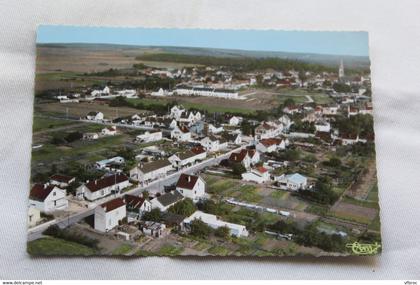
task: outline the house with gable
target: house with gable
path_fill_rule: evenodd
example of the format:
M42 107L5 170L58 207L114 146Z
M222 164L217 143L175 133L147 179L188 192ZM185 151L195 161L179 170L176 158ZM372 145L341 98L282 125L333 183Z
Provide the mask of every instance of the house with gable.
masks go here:
M66 198L66 191L54 185L42 184L36 184L30 189L29 202L30 207L34 207L40 211L46 213L48 213L60 210L65 210L68 206L68 201Z
M94 217L94 226L95 230L102 232L107 232L118 226L121 221L126 217L126 204L123 198L117 198L112 200L111 200L100 205L95 208Z
M173 192L166 193L150 200L152 207L152 209L158 208L161 211L166 213L167 209L176 203L184 199L183 195L177 191L171 191Z
M261 166L259 167L258 167L242 174L242 180L247 181L254 182L259 184L264 183L270 181L270 177L269 173L267 169Z
M102 178L88 181L77 188L76 192L76 196L80 199L84 198L89 201L94 201L98 199L102 198L114 193L118 193L122 190L130 186L131 184L127 176L121 173L112 175L106 176Z
M197 201L205 197L205 181L199 176L185 174L181 174L177 182L176 186L176 190L184 196L184 197L192 199L193 201Z

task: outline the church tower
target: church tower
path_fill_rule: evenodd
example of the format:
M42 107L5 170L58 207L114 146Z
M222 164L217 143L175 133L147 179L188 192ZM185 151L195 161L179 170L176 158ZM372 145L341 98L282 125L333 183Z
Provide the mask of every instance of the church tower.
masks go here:
M338 76L340 80L341 79L343 78L345 74L344 73L344 68L343 59L342 61L341 59L339 68L338 72Z

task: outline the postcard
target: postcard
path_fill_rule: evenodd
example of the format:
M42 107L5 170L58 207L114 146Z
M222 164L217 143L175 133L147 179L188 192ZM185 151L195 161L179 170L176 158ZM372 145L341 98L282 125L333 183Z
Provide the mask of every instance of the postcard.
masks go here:
M38 30L30 186L28 204L28 254L35 256L84 256L97 255L120 256L361 256L380 254L381 240L375 153L368 33L362 32L247 30L167 29L54 26L40 26Z

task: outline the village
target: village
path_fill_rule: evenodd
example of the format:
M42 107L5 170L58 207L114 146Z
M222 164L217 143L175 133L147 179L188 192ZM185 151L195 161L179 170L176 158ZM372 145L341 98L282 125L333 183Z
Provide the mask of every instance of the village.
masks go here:
M153 255L254 255L259 256L349 254L345 245L355 240L380 241L371 96L369 74L353 72L347 76L342 60L335 70L321 71L272 70L261 72L244 71L211 65L173 69L136 66L135 71L155 83L148 87L113 83L97 87L77 87L53 96L35 106L34 137L32 156L32 182L29 197L28 232L29 252L53 247L51 236L58 243L64 240L76 247L74 254L96 255L109 254L146 256ZM245 110L268 101L270 105L251 113ZM118 76L126 71L113 70L104 72L108 76ZM278 90L286 90L291 94L277 100ZM213 100L211 108L197 100ZM242 112L234 106L243 106ZM59 253L71 255L71 251Z

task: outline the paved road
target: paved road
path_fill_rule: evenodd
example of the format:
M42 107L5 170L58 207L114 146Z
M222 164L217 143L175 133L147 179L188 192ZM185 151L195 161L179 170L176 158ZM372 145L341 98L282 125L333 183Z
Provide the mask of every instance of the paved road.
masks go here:
M231 153L240 150L246 146L242 146L217 157L210 158L202 162L187 168L185 168L158 180L156 180L144 186L140 186L123 193L106 197L98 201L90 208L74 214L72 214L64 218L56 219L32 228L28 230L28 241L32 241L41 237L43 231L52 225L57 225L62 228L65 228L78 222L88 216L93 215L95 204L101 204L105 202L127 194L138 195L146 190L151 193L155 193L161 190L164 185L170 185L176 183L179 177L183 173L196 173L206 167L219 164L221 160L227 158Z

